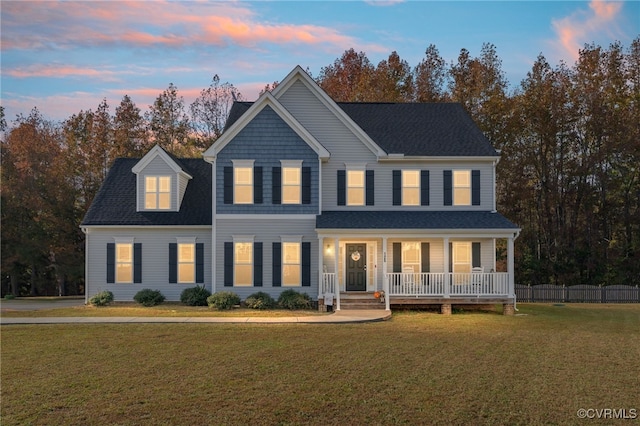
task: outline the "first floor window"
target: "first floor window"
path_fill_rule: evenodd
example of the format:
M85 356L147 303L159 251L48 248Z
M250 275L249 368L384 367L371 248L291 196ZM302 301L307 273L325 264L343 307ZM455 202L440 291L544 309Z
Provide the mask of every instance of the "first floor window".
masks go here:
M234 245L234 286L253 286L253 242L236 242Z
M421 242L403 242L402 245L402 272L407 272L420 273L422 269L421 268Z
M365 203L365 174L364 170L348 170L347 173L347 205L352 206L363 206Z
M453 271L451 272L458 273L470 273L471 271L472 258L471 243L469 242L452 242L453 260L452 258Z
M282 245L282 254L283 282L283 286L301 286L301 256L300 243L294 242L284 242Z
M178 283L195 283L195 244L189 243L180 243L178 246Z
M171 176L145 176L145 209L155 210L156 209L164 209L162 210L170 209L171 205L170 199L171 187Z
M471 205L471 172L468 170L454 170L453 173L453 201L454 205L459 206L466 206Z
M117 243L115 247L116 257L116 283L133 283L133 244L127 243Z
M416 170L402 170L402 205L409 206L416 206L420 205L420 172Z

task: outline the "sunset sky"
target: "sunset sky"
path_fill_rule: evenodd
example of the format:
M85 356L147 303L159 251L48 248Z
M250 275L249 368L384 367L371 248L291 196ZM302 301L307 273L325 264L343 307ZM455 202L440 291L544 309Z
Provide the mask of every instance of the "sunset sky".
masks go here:
M331 64L349 48L364 52L374 65L395 51L413 67L421 60L428 45L434 43L447 63L455 61L463 47L477 57L483 42L493 43L503 63L503 69L512 87L517 87L541 52L554 67L562 60L572 65L584 43L595 43L605 48L617 39L627 49L640 32L640 2L576 1L378 1L246 2L170 1L1 1L1 97L8 122L36 107L49 119L62 120L81 110L95 109L103 98L107 98L112 114L126 93L144 113L156 97L173 82L188 107L202 89L208 87L214 74L237 87L246 100L254 100L265 85L282 79L297 65L308 68L315 78L322 67Z

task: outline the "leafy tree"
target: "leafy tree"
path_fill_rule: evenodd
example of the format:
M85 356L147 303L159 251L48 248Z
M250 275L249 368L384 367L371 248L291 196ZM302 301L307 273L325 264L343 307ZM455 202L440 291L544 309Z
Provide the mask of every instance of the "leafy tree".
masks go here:
M396 51L393 51L386 60L381 61L375 70L373 80L374 93L375 93L373 100L381 102L409 102L413 100L413 74L411 68L408 63L400 58Z
M363 51L358 53L352 48L343 53L342 57L335 60L333 64L322 68L317 81L321 88L333 99L338 102L359 102L374 101L374 95L371 83L374 77L375 69Z
M439 102L447 100L446 87L446 79L447 75L446 64L435 45L430 44L426 50L424 59L416 66L414 72L415 96L417 102Z
M124 157L141 157L151 146L147 132L147 124L139 109L127 94L125 95L117 108L113 119L114 135L113 158Z
M158 96L146 114L146 118L149 124L154 142L166 150L180 156L185 150L190 127L188 115L185 113L183 96L178 96L178 88L171 82L169 87Z
M232 105L235 100L242 100L242 96L234 86L228 82L220 83L219 75L215 74L210 85L207 89L203 89L198 97L190 106L191 114L191 124L192 128L195 133L196 144L196 148L204 150L210 146L222 133L227 118Z

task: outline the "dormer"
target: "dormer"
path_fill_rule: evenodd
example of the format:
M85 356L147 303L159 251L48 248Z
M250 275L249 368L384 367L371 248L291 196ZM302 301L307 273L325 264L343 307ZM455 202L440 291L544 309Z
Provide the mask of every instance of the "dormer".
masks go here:
M136 190L137 204L136 208L138 212L176 212L180 210L181 203L185 193L187 185L192 176L186 172L178 159L170 155L157 144L131 169L136 176Z

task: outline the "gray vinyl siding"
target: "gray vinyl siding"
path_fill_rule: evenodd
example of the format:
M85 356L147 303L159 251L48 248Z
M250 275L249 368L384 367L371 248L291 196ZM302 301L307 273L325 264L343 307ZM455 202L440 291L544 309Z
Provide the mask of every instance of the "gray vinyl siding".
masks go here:
M133 296L139 291L146 288L158 290L166 297L167 301L179 301L181 292L186 288L195 286L197 284L169 284L169 243L176 243L178 237L196 237L196 243L204 243L204 283L200 284L211 290L211 278L212 274L211 265L211 230L202 228L180 228L176 227L145 229L141 227L136 229L112 228L89 228L86 236L87 240L87 251L86 297L90 298L100 291L107 290L113 292L116 301L133 301ZM115 237L128 238L134 237L134 243L142 243L142 283L135 284L127 283L106 283L107 269L106 261L107 243L113 243Z
M328 162L322 164L322 202L323 210L330 210L349 209L349 207L337 206L337 170L345 170L345 163L367 164L367 169L374 168L377 161L375 154L361 141L328 109L300 82L296 82L278 99L310 133L330 152L331 156Z
M318 292L318 240L315 230L315 219L254 219L248 220L244 219L218 219L216 235L216 274L215 279L216 291L231 291L239 295L242 300L254 293L260 291L267 293L276 299L283 290L292 289L307 294L315 299ZM224 242L233 242L233 236L254 236L254 242L263 242L263 287L224 287ZM272 255L273 243L282 241L281 236L302 236L302 242L311 242L311 287L273 287L272 278L273 274Z
M186 189L186 183L178 182L178 176L175 172L160 156L156 156L138 175L137 186L138 210L145 210L145 176L171 176L171 206L170 210L174 211L178 210L177 205L182 198ZM176 193L180 187L181 193Z
M178 188L177 201L178 209L176 210L179 210L188 184L189 183L189 179L185 176L178 174Z
M278 213L287 214L317 214L319 210L319 162L316 152L288 126L268 105L221 151L215 164L216 170L216 205L217 213L270 214ZM303 160L302 167L309 167L311 171L311 203L298 205L272 204L272 167L281 167L281 160ZM263 203L246 205L224 204L224 168L233 166L232 160L254 160L254 167L262 167L263 179Z

